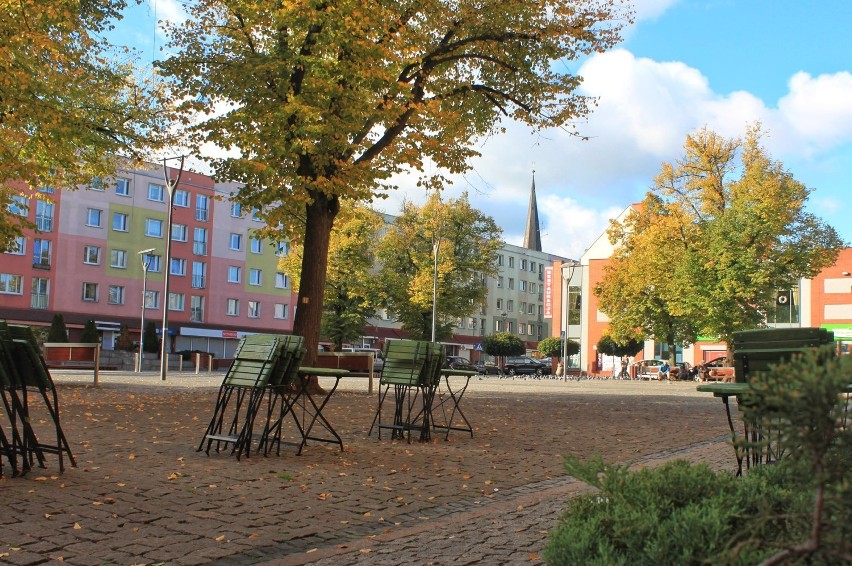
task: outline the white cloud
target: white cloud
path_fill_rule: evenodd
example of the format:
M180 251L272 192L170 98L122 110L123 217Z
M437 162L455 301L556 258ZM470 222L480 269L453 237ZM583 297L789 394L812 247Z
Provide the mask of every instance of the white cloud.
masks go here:
M152 14L156 15L156 19L173 23L181 23L187 19L188 15L182 4L179 0L147 0Z
M852 142L852 73L842 72L814 77L804 72L798 72L788 81L789 93L779 101L779 108L782 118L799 137L801 141L816 150L829 149L839 144Z
M635 20L638 22L654 20L658 18L670 8L681 0L636 0L633 5L635 13Z

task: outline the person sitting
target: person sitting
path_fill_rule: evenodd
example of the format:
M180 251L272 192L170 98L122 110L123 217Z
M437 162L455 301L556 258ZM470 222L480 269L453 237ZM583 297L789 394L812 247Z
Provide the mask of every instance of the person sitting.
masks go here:
M659 380L667 379L668 381L671 368L668 362L664 361L663 365L659 369Z

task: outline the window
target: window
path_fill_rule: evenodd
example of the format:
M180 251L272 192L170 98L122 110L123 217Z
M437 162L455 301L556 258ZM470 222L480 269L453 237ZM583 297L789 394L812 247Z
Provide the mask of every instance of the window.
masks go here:
M241 215L241 204L237 202L231 202L230 211L230 216L235 218L239 218Z
M185 259L176 258L172 258L171 263L171 269L170 274L178 276L186 276L186 271L187 263Z
M51 232L54 215L54 204L39 200L36 202L36 227L39 232Z
M110 253L110 266L114 268L118 268L123 269L127 267L127 253L125 250L113 249Z
M125 178L116 178L115 188L116 194L122 196L130 196L130 180Z
M185 294L181 293L169 293L169 298L168 309L171 311L183 311L185 308Z
M151 237L161 238L163 235L163 221L161 220L147 218L145 222L145 235Z
M277 303L274 307L274 318L279 319L288 319L288 309L289 305L285 304Z
M516 259L512 256L509 256L508 259L508 267L510 268L514 268L514 263L515 265L514 259Z
M508 299L510 300L507 300L507 311L509 312L513 312L514 310L514 302L512 299Z
M54 187L43 186L45 187L39 187L38 191L47 194L54 194L55 190Z
M164 193L165 187L162 185L151 183L148 188L148 200L156 201L161 202L164 200Z
M42 268L46 269L50 267L51 261L51 241L49 240L36 238L34 241L33 248L33 266L37 268Z
M89 189L97 191L105 191L105 186L104 181L98 177L94 177L90 185Z
M527 325L524 323L519 323L518 326L518 334L523 335L527 334Z
M150 272L161 272L161 256L152 254L145 254L145 258L144 261L149 265L148 270Z
M476 329L477 327L477 319L475 318L469 318L468 324L470 329Z
M497 279L497 287L502 289L504 281L504 277L502 276L498 276Z
M262 240L257 238L249 238L250 244L250 249L251 253L258 254L262 254Z
M536 270L536 263L534 262L530 262L530 270L531 272L535 272Z
M84 254L83 261L85 264L96 265L100 264L100 248L96 246L84 246Z
M495 331L497 332L501 332L503 331L503 327L502 322L503 321L495 319Z
M201 289L205 288L206 282L206 264L203 262L193 261L192 268L192 288Z
M173 199L174 205L180 207L189 207L189 193L185 190L181 190L179 189L175 191Z
M529 285L529 292L533 294L535 294L537 291L537 284L534 282L530 282Z
M231 233L229 239L229 249L238 251L242 249L242 235L235 233Z
M520 269L526 271L528 267L528 263L526 259L521 259L520 262Z
M190 320L193 322L203 322L204 298L203 296L198 296L192 295L190 302Z
M528 306L528 311L527 309L528 314L533 315L535 314L535 309L536 305L532 303L531 302ZM541 306L540 306L539 307L540 312L542 308ZM542 312L538 313L541 314L541 313Z
M22 276L12 274L0 273L0 293L9 294L22 294Z
M108 286L108 304L119 305L124 304L125 300L125 289L123 286L113 285Z
M13 195L8 204L7 209L10 214L27 217L29 208L27 198L19 195Z
M499 299L499 297L496 301L496 309L501 310L502 310L503 306L503 299Z
M290 285L288 276L282 272L277 272L276 274L275 287L283 289L289 288Z
M238 266L229 266L228 269L227 281L230 283L239 283L241 276L241 268Z
M26 252L26 238L23 236L15 237L11 247L6 253L14 255L24 255Z
M32 281L31 304L31 308L38 309L48 309L49 287L49 278L34 277Z
M288 244L285 242L280 242L276 244L276 256L281 257L285 257L288 253Z
M504 265L504 257L502 254L498 254L500 255L497 255L497 265L500 266Z
M506 324L506 332L510 332L509 333L513 332L513 322L511 321L507 321Z
M519 307L518 312L523 313L525 313L527 308L527 303L525 302L519 302Z
M196 255L206 255L207 247L207 228L201 228L195 227L194 232L193 253Z
M147 290L145 296L144 305L146 309L159 309L159 291L155 291Z
M196 196L196 202L195 219L198 221L207 222L209 215L209 198L208 196L200 194Z
M527 289L527 281L521 279L519 289L521 291L526 291Z
M262 270L254 268L249 268L249 284L254 286L258 286L262 285Z
M253 318L260 318L260 302L256 301L248 301L248 317Z
M513 290L514 290L515 286L514 278L509 278L508 281L508 289Z
M178 224L173 224L172 229L172 240L180 242L186 242L188 237L188 228L186 225Z
M112 229L115 231L126 232L128 231L128 214L115 212L113 215Z
M82 301L97 302L98 298L98 283L83 282L83 286Z
M86 225L92 227L101 227L102 210L99 209L87 208Z
M227 298L226 314L229 316L239 316L239 299Z
M252 210L251 216L251 220L257 222L262 222L263 220L260 216L260 210L256 208Z

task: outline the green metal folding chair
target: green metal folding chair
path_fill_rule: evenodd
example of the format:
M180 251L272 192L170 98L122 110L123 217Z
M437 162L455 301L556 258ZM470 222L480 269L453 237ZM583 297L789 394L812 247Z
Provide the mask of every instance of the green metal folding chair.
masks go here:
M286 337L267 334L255 334L243 337L237 347L233 362L227 372L220 387L213 415L197 450L205 449L207 455L215 441L217 453L224 447L231 446L231 453L236 455L238 460L243 455L250 456L254 422L269 383L284 346Z
M368 434L372 434L373 428L378 427L378 436L381 440L381 429L391 429L391 438L403 438L408 434L409 442L411 429L422 429L423 423L418 424L417 417L424 414L417 404L427 362L427 342L411 340L390 340L386 342L384 354L385 360L379 380L379 389L378 406ZM389 422L383 419L383 405L391 389L394 393L393 398L394 402L393 417Z
M58 455L60 472L64 472L64 459L67 455L72 467L76 467L76 462L61 425L59 402L58 395L46 364L39 351L37 341L30 327L21 325L5 325L14 346L11 351L13 363L17 371L18 389L21 394L23 412L21 416L25 422L23 438L25 451L31 464L35 455L43 466L43 453ZM53 424L55 443L39 440L31 426L33 421L30 417L31 408L29 402L31 392L37 392L41 397Z

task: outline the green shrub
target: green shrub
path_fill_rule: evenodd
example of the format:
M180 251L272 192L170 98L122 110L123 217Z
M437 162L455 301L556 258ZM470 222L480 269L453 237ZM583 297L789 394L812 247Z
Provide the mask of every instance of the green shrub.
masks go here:
M630 470L626 465L605 464L599 457L583 463L574 457L565 458L567 473L595 487L598 492L572 499L550 536L544 555L548 564L648 565L719 564L852 564L852 494L849 487L852 464L852 431L845 426L848 387L852 377L852 356L834 357L817 350L755 377L743 406L745 417L755 426L772 427L785 446L784 458L774 464L754 467L741 479L728 472L715 472L705 465L676 461L651 469Z
M100 335L93 320L88 320L85 324L80 340L81 343L96 343L100 342Z
M53 316L49 332L46 341L53 343L68 343L68 334L63 314L58 313Z

